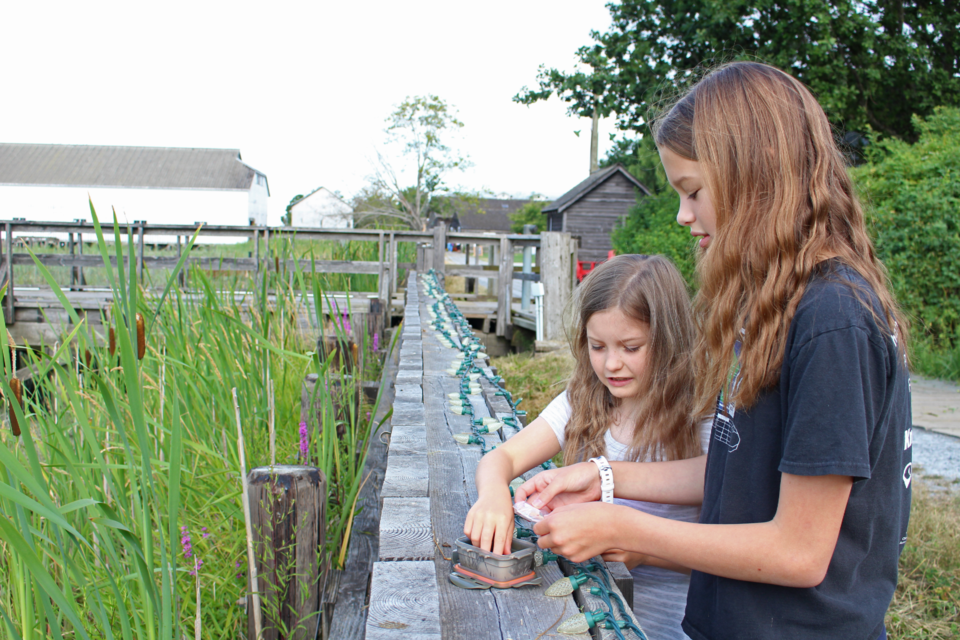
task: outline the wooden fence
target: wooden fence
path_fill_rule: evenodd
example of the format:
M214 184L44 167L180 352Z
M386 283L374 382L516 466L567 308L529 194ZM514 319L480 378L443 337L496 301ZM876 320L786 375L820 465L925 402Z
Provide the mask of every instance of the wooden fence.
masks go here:
M392 313L401 270L435 271L441 278L450 275L471 279L491 278L497 281L495 304L490 301L491 315L495 310L496 335L509 337L514 324L533 329L536 315L513 304L512 280L539 281L544 284L542 337L549 341L563 337L563 315L573 291L576 240L566 233L550 232L541 234L449 233L442 223L430 231L321 229L282 227L201 226L198 242L229 238L252 240L252 256L244 258L189 257L185 265L220 272L251 272L257 274L300 269L339 274L369 274L377 276L376 298L385 314ZM0 283L8 286L2 304L6 324L46 322L44 308L57 304L54 297L31 293L22 295L16 286L15 266L34 266L34 258L27 252L14 250L26 244L60 245L64 253L36 253L36 259L45 266L71 268L69 294L84 291L83 268L103 267L101 255L83 254L83 243L95 240L95 228L90 222L57 223L16 219L1 222L4 241L0 244ZM134 237L135 253L124 258L126 269L134 258L138 280L143 281L144 270L173 269L198 225L162 225L137 221L121 229ZM271 257L270 244L285 236L303 239L377 242L377 261L282 259ZM497 259L496 264L448 265L445 259L447 245L490 246L489 257ZM515 251L536 246L537 263L517 272L514 263ZM416 263L398 262L400 242L416 243ZM176 257L146 256L145 247L176 244ZM80 309L95 311L103 306L102 296L76 297ZM185 274L181 274L181 286L187 287Z

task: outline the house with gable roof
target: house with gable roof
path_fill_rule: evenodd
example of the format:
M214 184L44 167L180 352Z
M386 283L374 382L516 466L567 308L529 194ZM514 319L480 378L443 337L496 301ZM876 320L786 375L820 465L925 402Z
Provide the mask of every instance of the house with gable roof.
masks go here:
M542 213L548 215L547 231L563 231L579 238L578 260L582 263L598 263L607 259L612 248L611 233L627 214L639 196L648 196L651 192L619 163L597 171L570 190L543 208Z
M31 220L69 222L79 218L90 220L88 199L92 201L100 219L109 219L113 208L121 222L139 220L160 224L190 224L201 222L211 225L265 225L267 221L268 182L265 174L244 163L238 149L216 149L0 143L0 218L22 217Z
M354 227L354 213L352 207L339 196L325 187L319 187L303 197L296 200L288 207L290 226L297 227L332 229L348 229Z

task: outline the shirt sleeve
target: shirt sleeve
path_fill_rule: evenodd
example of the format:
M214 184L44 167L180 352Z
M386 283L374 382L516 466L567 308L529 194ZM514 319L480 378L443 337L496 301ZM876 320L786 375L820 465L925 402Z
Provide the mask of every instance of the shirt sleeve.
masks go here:
M706 454L709 449L710 440L712 433L713 418L708 418L701 423L700 428L700 438L702 450L702 453Z
M786 402L782 454L779 470L784 473L809 476L837 474L866 480L871 474L871 441L875 427L884 409L888 368L886 349L861 326L850 326L821 333L792 351L791 361L781 377Z
M547 406L538 416L544 419L553 430L562 449L564 443L564 435L565 427L569 420L572 414L572 409L567 396L567 392L564 391L547 405Z

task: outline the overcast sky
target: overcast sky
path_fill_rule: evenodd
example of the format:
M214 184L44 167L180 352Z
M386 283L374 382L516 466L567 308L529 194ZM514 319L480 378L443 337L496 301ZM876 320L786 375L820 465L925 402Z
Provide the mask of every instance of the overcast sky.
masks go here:
M534 193L556 198L589 174L589 120L567 117L564 104L555 98L528 108L510 100L525 85L534 87L538 65L573 70L577 47L590 43L590 29L605 30L611 21L604 0L490 0L480 3L423 0L350 2L193 2L4 2L0 24L0 54L3 92L0 101L0 142L226 148L239 148L246 163L267 174L271 191L270 222L275 225L291 197L323 185L350 198L364 185L383 135L384 119L405 96L435 94L456 107L465 126L457 144L475 165L452 179L453 184L521 197ZM601 158L608 147L612 121L601 124Z

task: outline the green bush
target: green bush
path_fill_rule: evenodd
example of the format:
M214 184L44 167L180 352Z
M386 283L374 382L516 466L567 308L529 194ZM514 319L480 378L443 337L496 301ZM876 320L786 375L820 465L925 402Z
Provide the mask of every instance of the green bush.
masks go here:
M914 322L913 331L933 344L946 349L955 345L960 334L960 109L939 107L928 119L914 118L914 124L921 136L913 145L894 139L875 141L868 147L866 164L852 171L868 211L868 222L879 256L888 269L897 299Z
M676 265L686 281L692 285L696 259L695 246L688 229L677 224L676 217L679 206L677 194L672 190L665 190L660 193L640 198L637 205L632 207L622 226L615 229L612 235L613 246L617 253L660 254L670 258Z

